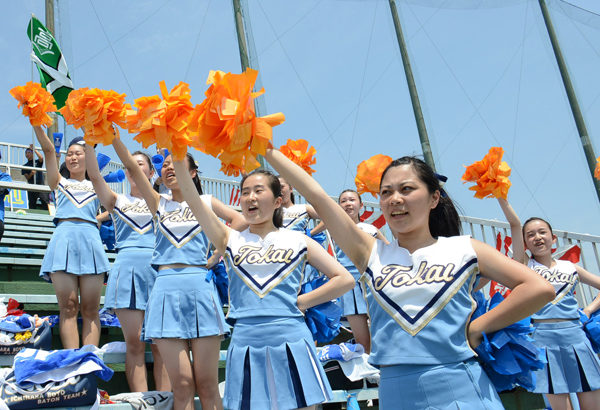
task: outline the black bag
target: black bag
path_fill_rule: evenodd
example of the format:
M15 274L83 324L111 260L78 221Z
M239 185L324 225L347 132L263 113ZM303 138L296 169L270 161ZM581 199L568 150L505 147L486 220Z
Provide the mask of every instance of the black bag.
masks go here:
M50 381L43 384L24 383L23 385L18 385L14 376L14 372L11 371L0 385L0 397L11 410L32 409L60 407L90 406L95 403L97 395L97 378L93 373L74 376L62 381Z
M336 360L330 360L324 364L324 369L331 386L332 390L343 390L345 391L362 389L364 386L364 378L356 381L352 381L346 377L338 361ZM377 384L366 381L366 387L370 388L373 387L377 387Z

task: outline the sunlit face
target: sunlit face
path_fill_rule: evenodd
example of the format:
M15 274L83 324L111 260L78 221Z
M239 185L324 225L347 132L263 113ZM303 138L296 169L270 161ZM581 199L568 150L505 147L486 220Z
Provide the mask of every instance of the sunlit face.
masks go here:
M254 174L247 178L244 182L241 192L241 199L240 204L244 217L250 225L272 222L274 211L281 206L282 202L281 197L275 197L270 187L269 180L267 176L259 174Z
M86 169L85 162L85 152L83 146L79 144L73 144L68 148L65 161L67 168L71 174L85 173Z
M363 206L357 193L348 191L341 194L339 198L339 204L350 217L354 221L359 221L359 211Z
M429 233L429 217L431 210L437 206L440 195L438 190L431 194L426 185L419 177L412 165L406 164L389 169L381 183L380 194L380 207L389 226L394 234L407 234L426 229Z
M149 166L147 158L141 154L137 154L132 156L136 162L141 169L145 176L149 179L151 178L154 172L153 168ZM125 173L130 185L134 186L135 184L128 170L125 170Z
M279 178L280 183L281 185L281 189L283 204L288 204L291 202L291 198L292 188L283 178Z
M526 248L530 250L533 256L539 256L550 255L552 252L552 247L557 239L555 235L553 235L547 223L540 220L533 220L524 225L524 239Z
M171 155L169 155L164 160L161 172L162 176L162 180L166 187L171 190L175 190L179 189L174 169ZM190 170L187 159L184 161L189 172L191 177L194 178L198 172L194 169Z

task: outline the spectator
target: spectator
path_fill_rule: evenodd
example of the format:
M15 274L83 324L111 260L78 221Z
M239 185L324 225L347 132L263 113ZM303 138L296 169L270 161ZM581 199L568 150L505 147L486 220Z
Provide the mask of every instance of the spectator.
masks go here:
M28 205L29 209L47 209L49 201L49 194L46 192L42 192L28 191ZM42 168L44 159L40 152L35 148L33 144L30 144L29 148L26 149L25 154L28 161L22 165L29 167ZM20 172L25 176L27 183L32 184L44 185L44 180L43 171L24 169ZM33 154L35 152L37 158L34 166ZM40 198L41 204L37 206L37 199Z
M1 241L4 231L4 200L5 196L9 193L9 189L0 187L0 239ZM9 174L4 172L0 171L0 181L12 182L12 179ZM1 158L1 152L0 154L0 160Z

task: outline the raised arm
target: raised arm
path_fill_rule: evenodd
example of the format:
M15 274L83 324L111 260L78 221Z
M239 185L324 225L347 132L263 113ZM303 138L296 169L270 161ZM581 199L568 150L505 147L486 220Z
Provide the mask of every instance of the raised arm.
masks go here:
M102 176L100 172L94 148L87 143L84 148L85 152L86 169L95 191L102 205L108 212L112 212L118 195L112 191Z
M157 212L160 196L153 188L150 182L128 150L119 138L118 131L112 144L115 151L121 160L125 168L126 168L146 202L150 211L153 215Z
M546 304L553 300L555 296L554 288L544 279L526 266L505 256L490 246L476 240L472 239L472 244L477 256L479 266L482 276L507 286L512 289L508 297L494 309L479 317L470 324L468 333L469 341L472 347L476 347L481 342L481 332L489 333L499 330L536 312Z
M304 294L298 296L298 307L303 311L311 307L331 300L339 297L354 288L355 282L351 274L338 262L332 257L316 242L310 238L306 237L308 262L320 272L326 275L330 279L326 283L311 292Z
M512 241L513 259L520 263L527 264L528 260L525 250L522 229L520 219L508 201L498 197L498 202L504 214L506 219L510 226Z
M360 230L342 208L335 203L312 177L277 150L269 149L266 154L265 158L283 177L289 183L293 186L313 205L319 216L323 220L336 243L352 261L360 272L364 272L367 266L371 251L376 239Z
M60 176L58 168L58 164L56 155L56 151L53 142L49 138L41 126L34 126L34 131L44 154L46 164L47 176L47 181L48 185L52 190L56 189L60 180Z
M219 220L217 216L201 199L195 187L186 164L186 160L174 161L173 165L177 179L177 182L182 192L184 198L209 240L221 254L225 253L229 237L230 229Z
M222 202L214 197L212 197L211 201L211 205L214 213L220 218L224 220L229 223L231 228L237 231L241 231L245 230L248 226L247 222L241 213L227 206Z

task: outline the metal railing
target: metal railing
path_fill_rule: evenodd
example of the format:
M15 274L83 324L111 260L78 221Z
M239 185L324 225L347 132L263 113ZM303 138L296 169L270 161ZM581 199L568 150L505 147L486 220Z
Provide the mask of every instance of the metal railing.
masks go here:
M558 238L558 249L575 244L581 248L580 265L594 274L600 274L600 257L598 251L600 243L600 236L576 233L560 230L553 230ZM498 233L503 237L511 236L508 222L464 216L460 216L464 233L495 247ZM239 181L219 179L200 176L200 180L205 193L211 194L225 204L237 207L239 199ZM0 167L5 167L9 173L13 169L29 169L21 164L26 162L25 151L28 145L13 144L0 142L0 151L2 155ZM592 301L598 292L594 289L579 282L576 295L580 304L585 305ZM375 215L380 214L379 204L374 202L364 202L364 211L371 212ZM123 183L111 184L112 189L119 194L129 191L129 185L126 179ZM105 169L104 173L123 168L121 164L111 161ZM305 199L295 192L296 203L306 203ZM382 231L387 237L392 238L387 225ZM336 197L331 197L336 201ZM63 150L62 155L66 154Z

